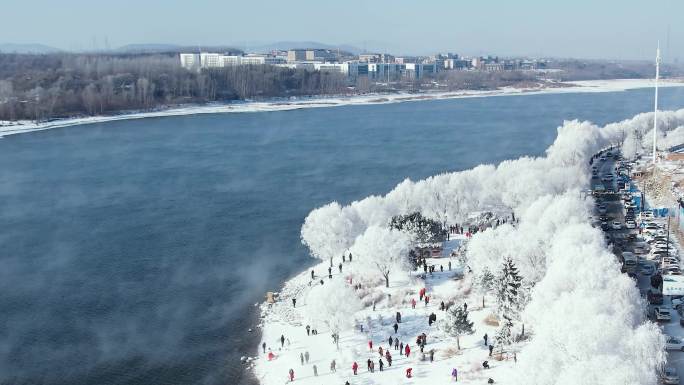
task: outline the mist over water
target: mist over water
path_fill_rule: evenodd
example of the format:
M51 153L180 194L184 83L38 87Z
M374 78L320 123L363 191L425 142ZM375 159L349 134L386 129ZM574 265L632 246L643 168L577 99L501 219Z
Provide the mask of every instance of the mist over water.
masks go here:
M300 225L310 210L335 199L344 204L371 194L384 193L406 177L414 179L525 155L538 155L551 144L563 119L589 119L601 125L652 109L651 89L615 93L540 95L428 101L397 104L342 107L263 113L205 115L122 121L53 130L0 138L0 384L236 384L253 382L239 363L240 356L256 354L256 335L246 331L257 323L253 303L261 301L266 290L277 290L284 280L312 263L299 240ZM661 89L661 109L684 107L684 88Z

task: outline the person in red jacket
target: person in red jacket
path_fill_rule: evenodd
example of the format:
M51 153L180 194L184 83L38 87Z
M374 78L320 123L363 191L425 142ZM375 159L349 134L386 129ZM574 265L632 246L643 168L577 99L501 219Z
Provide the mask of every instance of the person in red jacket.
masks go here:
M405 347L405 356L408 358L410 354L411 349L410 348L408 344Z
M289 377L291 382L295 381L294 380L294 371L291 367L291 369L289 369Z
M373 349L373 344L372 340L369 340L368 342L369 350L372 351Z
M355 375L357 375L358 366L357 362L353 362L352 368L354 376Z
M406 376L407 378L411 378L412 376L412 368L407 368L406 371Z

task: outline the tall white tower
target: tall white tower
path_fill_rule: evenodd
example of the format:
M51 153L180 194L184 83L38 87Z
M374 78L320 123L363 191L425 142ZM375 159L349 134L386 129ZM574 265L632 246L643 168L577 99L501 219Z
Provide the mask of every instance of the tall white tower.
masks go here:
M654 113L653 136L653 162L654 168L656 163L656 154L657 146L656 148L657 132L657 122L658 100L658 90L659 70L659 66L661 61L659 45L659 41L658 43L656 59L656 66L655 89L655 104Z

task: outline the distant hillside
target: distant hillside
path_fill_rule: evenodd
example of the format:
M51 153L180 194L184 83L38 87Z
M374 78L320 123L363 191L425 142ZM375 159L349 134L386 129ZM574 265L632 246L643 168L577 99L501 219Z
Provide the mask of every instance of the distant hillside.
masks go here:
M61 52L61 50L56 48L41 44L24 44L4 43L0 43L0 52L3 53L35 54L41 54L54 53Z
M338 50L356 54L361 53L363 50L357 47L345 44L339 45L332 45L318 42L308 41L282 41L263 45L244 47L247 50L251 52L266 52L274 50L286 50L296 48L305 48Z
M222 52L239 53L243 51L240 49L228 46L187 46L171 44L153 44L144 43L140 44L130 44L114 49L113 52L118 53L168 53L191 52L198 52L200 49L204 52Z

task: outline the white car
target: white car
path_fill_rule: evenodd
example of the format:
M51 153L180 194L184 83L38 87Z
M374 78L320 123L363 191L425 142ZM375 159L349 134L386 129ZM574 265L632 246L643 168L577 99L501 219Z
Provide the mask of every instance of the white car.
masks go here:
M618 221L614 221L612 224L612 228L615 230L619 230L622 229L622 224Z
M666 350L679 350L684 351L684 343L679 339L674 337L668 336L666 342Z
M633 221L627 221L625 225L626 228L629 229L635 229L636 227L636 223Z
M675 368L673 367L665 367L661 376L663 384L673 385L677 385L680 383L678 374Z
M669 321L671 320L671 316L669 310L664 308L659 307L655 307L654 310L654 316L657 322L658 321Z

